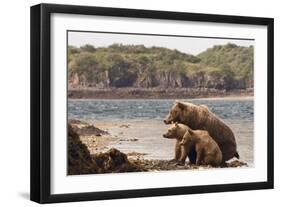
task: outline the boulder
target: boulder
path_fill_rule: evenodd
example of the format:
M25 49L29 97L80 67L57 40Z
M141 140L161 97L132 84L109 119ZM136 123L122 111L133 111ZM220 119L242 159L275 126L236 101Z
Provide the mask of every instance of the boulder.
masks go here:
M105 131L96 127L92 124L90 124L86 122L74 119L70 119L68 122L73 128L75 132L82 136L92 136L90 135L100 136L106 134L108 134L109 133Z
M68 170L68 175L87 174L96 173L99 171L98 167L93 161L88 149L87 149L86 145L81 142L79 138L79 135L74 131L73 127L69 124L68 125L68 165L67 172Z
M101 170L100 172L104 173L108 173L127 172L140 172L145 170L142 167L132 163L128 160L127 155L114 148L111 148L111 149L104 153L100 153L92 155L93 160Z

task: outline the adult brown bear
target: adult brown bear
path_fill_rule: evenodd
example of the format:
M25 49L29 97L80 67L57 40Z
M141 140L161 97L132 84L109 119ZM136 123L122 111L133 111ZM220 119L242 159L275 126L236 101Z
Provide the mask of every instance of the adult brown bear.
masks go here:
M170 124L173 122L177 122L188 125L191 129L196 130L198 129L203 130L207 130L212 138L216 141L220 148L222 152L223 158L223 162L235 157L239 158L239 154L237 152L237 147L235 138L234 134L230 128L221 120L214 114L208 110L208 107L204 105L197 105L190 103L176 102L171 109L164 121L165 124ZM194 163L196 159L196 156L194 150L191 150L189 157L191 162Z

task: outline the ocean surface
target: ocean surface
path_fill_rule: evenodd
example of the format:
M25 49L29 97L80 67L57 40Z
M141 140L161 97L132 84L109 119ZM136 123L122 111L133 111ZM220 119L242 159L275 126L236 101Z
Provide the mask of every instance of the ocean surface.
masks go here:
M163 123L163 120L168 113L175 100L156 99L130 100L123 99L117 100L68 100L68 119L78 119L93 123L96 126L108 130L113 135L124 140L133 138L139 140L134 142L114 142L111 147L115 147L124 152L135 152L146 153L145 158L150 159L173 159L173 150L174 140L166 139L162 136L170 126ZM247 162L251 167L254 163L254 103L252 98L215 98L213 99L198 99L180 100L191 102L195 104L203 104L208 106L210 111L214 113L230 126L234 133L236 138L239 153L242 161ZM123 124L129 124L128 128L119 127Z

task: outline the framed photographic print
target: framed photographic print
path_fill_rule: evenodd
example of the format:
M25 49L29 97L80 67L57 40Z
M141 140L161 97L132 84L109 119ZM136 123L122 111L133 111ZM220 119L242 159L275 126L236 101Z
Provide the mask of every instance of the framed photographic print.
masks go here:
M61 202L155 196L248 190L273 188L273 19L269 18L234 16L110 8L45 4L31 6L31 200L41 203Z

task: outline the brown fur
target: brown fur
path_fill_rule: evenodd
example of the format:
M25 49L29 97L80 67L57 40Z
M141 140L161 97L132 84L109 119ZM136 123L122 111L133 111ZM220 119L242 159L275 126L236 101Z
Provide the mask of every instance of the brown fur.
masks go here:
M175 159L180 162L184 163L192 147L196 147L195 148L197 155L196 161L196 165L206 165L219 166L222 161L222 154L216 142L212 139L207 131L203 130L191 130L188 126L181 124L173 124L166 134L163 135L164 137L169 138L175 138L177 139L175 151Z
M180 144L182 138L186 131L184 128L178 128L178 130L173 130L171 127L164 135L163 133L163 137L168 138L176 139L176 141L174 151L174 156L173 161L179 161L181 157L182 152L182 148Z
M226 161L234 157L239 157L236 144L235 137L231 129L220 119L214 114L208 110L208 107L204 106L197 105L189 103L176 102L165 119L164 121L167 125L173 122L178 122L187 125L194 130L207 130L212 138L214 139L219 146L222 152L223 157L223 161Z

